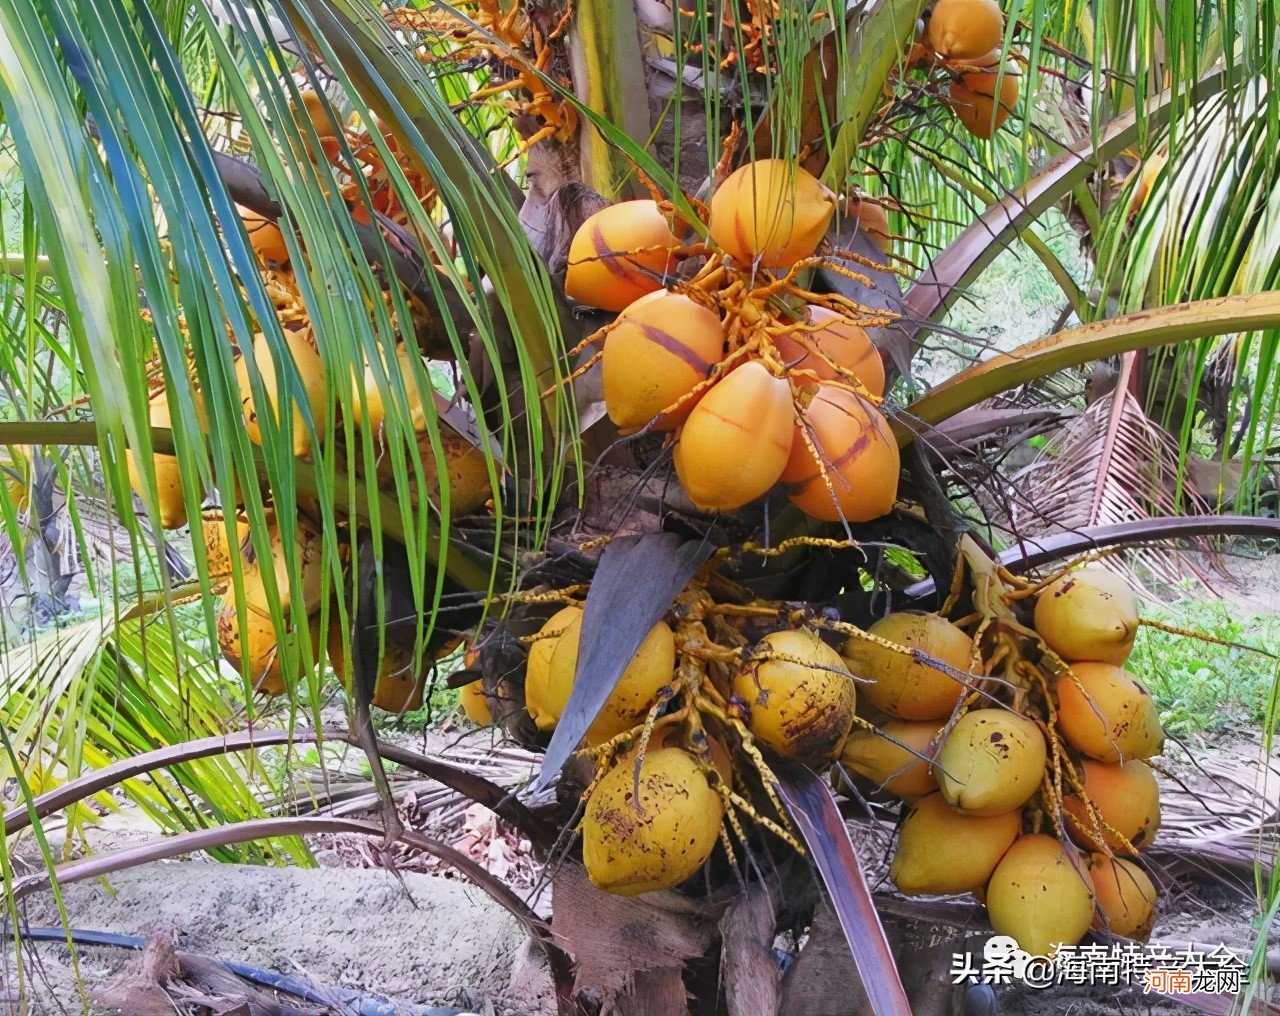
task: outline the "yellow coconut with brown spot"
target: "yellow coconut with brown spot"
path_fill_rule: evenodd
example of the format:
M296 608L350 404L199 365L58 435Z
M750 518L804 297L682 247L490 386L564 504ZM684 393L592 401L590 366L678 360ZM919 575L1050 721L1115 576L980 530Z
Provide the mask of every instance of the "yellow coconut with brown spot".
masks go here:
M434 653L428 648L424 650L420 663L415 652L416 632L409 628L396 631L386 630L370 705L397 714L420 708L423 702L428 670L434 660L453 648ZM349 657L350 632L338 622L337 615L332 613L326 643L326 651L335 674L350 694L353 680Z
M1087 760L1080 765L1085 794L1097 813L1100 825L1096 825L1084 801L1077 795L1068 796L1063 802L1068 832L1077 843L1089 850L1101 851L1100 839L1113 851L1126 853L1147 848L1155 838L1161 824L1161 810L1158 781L1152 768L1140 760L1132 759L1118 765Z
M937 0L926 26L925 44L948 61L968 61L980 58L1001 45L1003 38L1004 20L1000 5L994 0Z
M309 615L318 610L322 601L321 589L323 576L322 553L322 534L319 525L300 512L287 537L273 517L271 523L270 564L283 606L287 608L297 593L305 613ZM291 582L290 557L297 570L298 581L296 585Z
M241 205L236 205L253 250L259 260L269 267L286 267L289 263L289 253L282 232L274 221Z
M872 682L861 687L864 700L887 715L906 720L939 720L948 716L965 691L965 685L927 662L912 657L909 651L918 650L961 673L968 672L974 645L965 633L938 615L911 611L892 613L869 627L868 633L903 647L908 653L898 652L859 638L850 638L840 652L853 673Z
M1088 858L1088 868L1096 898L1096 909L1093 928L1123 937L1144 941L1149 937L1156 918L1157 898L1156 888L1145 871L1131 860L1094 853Z
M1021 827L1021 818L1017 811L990 817L966 815L951 808L939 792L919 799L900 827L897 845L890 869L890 877L901 892L907 895L950 895L978 890L985 884L1006 852L1017 838Z
M155 454L153 458L156 483L156 492L159 521L164 530L180 528L187 523L187 514L182 487L180 466L176 456L165 454ZM149 400L148 415L150 426L154 428L171 429L172 423L166 392L161 391ZM126 467L132 490L141 497L144 489L137 459L132 451L126 451Z
M310 410L317 434L323 434L327 418L327 399L326 374L323 362L313 343L312 331L308 328L294 330L285 328L283 354L291 359L301 383L302 396ZM261 375L272 419L280 425L281 384L288 375L278 369L276 355L265 335L259 334L255 338L252 348L253 361ZM251 384L247 359L242 357L237 361L235 369L248 436L253 443L261 445L261 412L256 402ZM293 452L299 459L310 455L313 440L306 423L301 404L290 389L288 395L291 411Z
M936 747L935 742L943 725L936 721L917 722L890 720L876 730L854 727L841 749L840 761L843 765L895 795L909 801L937 791L938 786L931 773L929 759Z
M979 139L990 139L1016 107L1020 92L1020 72L1015 64L1009 63L1004 66L1003 73L998 70L979 70L966 73L950 86L949 105L968 131Z
M580 621L583 611L581 606L574 604L565 607L558 611L541 626L536 638L529 643L524 690L526 709L540 730L547 731L553 729L559 717L550 685L550 665L560 636L570 625Z
M610 418L624 435L647 426L662 430L671 429L683 422L694 408L698 397L685 398L709 376L724 353L725 338L719 314L684 295L663 290L637 299L622 312L606 336L603 350L602 375L605 404Z
M284 651L280 645L269 611L258 598L261 588L260 579L252 574L255 569L249 568L245 575L246 594L243 623L239 615L235 589L231 587L223 596L217 618L217 639L224 656L230 665L248 677L254 690L273 696L283 694L287 689ZM319 661L321 654L318 618L312 618L306 629L312 661ZM286 634L300 655L304 652L294 629ZM305 664L305 655L298 658Z
M494 722L491 710L484 692L482 680L476 680L462 686L459 690L460 704L469 721L477 726L490 726Z
M1101 568L1089 568L1063 576L1044 589L1037 597L1034 614L1034 623L1037 633L1056 654L1069 662L1086 661L1122 665L1130 655L1139 625L1137 605L1132 588L1124 578Z
M1164 736L1156 703L1148 691L1127 671L1108 663L1079 662L1071 664L1071 674L1060 677L1056 682L1059 730L1071 745L1092 759L1107 762L1116 762L1123 758L1142 759L1156 756L1163 750Z
M201 530L206 552L206 558L209 575L214 583L215 591L221 591L232 572L234 560L241 557L241 548L249 532L249 522L237 514L229 524L233 534L228 537L228 520L220 510L205 513L202 517Z
M654 200L635 200L611 205L590 216L577 231L570 245L565 290L567 295L580 303L610 311L620 311L642 296L660 290L675 268L674 250L680 245L667 220Z
M626 756L602 777L587 802L582 827L584 865L591 881L600 889L617 895L630 896L672 888L695 874L707 860L715 846L723 816L723 801L695 759L678 747L665 747L645 752L637 775L634 756Z
M753 735L780 755L800 761L816 769L827 767L837 757L852 725L856 704L855 683L839 654L823 642L816 632L806 629L790 629L767 634L733 677L733 693L748 706L748 725Z
M1094 918L1094 890L1082 858L1072 848L1064 848L1056 838L1035 834L1021 837L1009 850L996 868L986 888L985 901L991 922L997 934L1012 936L1023 950L1038 956L1050 956L1060 944L1075 945L1088 931Z
M797 422L788 459L781 476L790 501L812 518L832 522L867 522L886 515L896 502L900 469L899 449L884 417L873 405L854 393L830 383L822 383L804 410L802 422Z
M726 511L738 509L762 496L779 481L790 456L794 434L792 391L786 379L774 376L760 361L750 361L734 369L698 402L679 433L674 453L676 473L695 506L705 511Z
M740 266L746 268L756 265L771 270L787 270L799 261L814 254L826 232L836 207L836 196L815 177L794 162L776 159L762 159L741 167L720 184L711 198L709 228L711 239Z
M933 771L942 795L951 806L973 815L997 815L1021 808L1039 789L1046 771L1047 749L1043 732L1034 721L1008 710L997 708L971 710L957 721L943 744Z
M450 512L455 517L477 511L493 497L488 464L483 451L462 434L443 424L439 427L439 439L443 456L443 468L441 468L429 432L419 434L417 444L422 470L422 479L419 485L417 475L412 477L415 500L425 495L432 504L443 506L443 481L447 481Z
M807 323L810 329L779 336L773 341L778 353L797 382L838 379L847 384L857 382L864 386L869 394L879 397L884 395L885 373L882 359L866 330L845 316L813 304L807 308Z
M675 634L665 622L659 621L647 633L635 655L627 665L615 686L586 733L585 740L588 745L600 744L643 723L661 688L672 681L676 663ZM561 632L549 664L545 707L558 721L567 705L574 686L578 662L583 614L579 612Z

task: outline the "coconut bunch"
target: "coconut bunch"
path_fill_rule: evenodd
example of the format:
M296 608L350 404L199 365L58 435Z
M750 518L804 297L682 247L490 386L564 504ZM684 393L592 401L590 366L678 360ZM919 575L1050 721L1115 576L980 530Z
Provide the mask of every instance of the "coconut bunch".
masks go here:
M908 70L919 70L932 77L937 71L942 86L947 88L946 104L969 133L981 139L989 139L1004 123L1016 105L1020 94L1020 66L1003 52L1005 21L997 0L939 0L925 18L923 30L905 59Z
M705 242L665 204L652 200L622 202L606 207L585 221L571 243L565 289L572 299L619 315L573 352L599 347L586 365L600 361L606 410L623 434L654 431L669 433L677 476L697 508L730 512L748 505L781 483L789 499L811 517L824 521L864 522L885 515L896 501L899 454L881 409L885 388L885 366L866 329L887 324L893 317L838 295L810 292L799 283L803 271L817 266L856 275L856 256L819 249L837 208L837 196L796 163L771 158L745 165L720 182L705 212ZM883 210L869 199L853 199L849 209L876 243L888 240Z
M842 652L851 672L875 680L861 689L865 715L842 747L843 766L906 802L890 873L897 889L910 896L972 893L985 901L993 926L1035 955L1047 955L1060 943L1075 944L1093 927L1126 937L1146 938L1155 919L1156 891L1139 860L1160 826L1158 782L1148 760L1163 750L1163 734L1154 701L1138 681L1123 668L1139 624L1134 594L1121 577L1093 567L1064 575L1040 587L1010 577L996 604L953 623L940 614L896 613L877 622L868 631L916 655L890 654L879 644L852 640Z

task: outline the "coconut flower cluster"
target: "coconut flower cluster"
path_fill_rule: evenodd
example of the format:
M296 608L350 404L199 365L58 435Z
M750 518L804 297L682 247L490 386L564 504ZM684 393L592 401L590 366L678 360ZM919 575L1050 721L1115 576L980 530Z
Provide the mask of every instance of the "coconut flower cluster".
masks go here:
M588 364L600 359L606 408L612 421L625 434L647 431L670 432L676 474L695 505L709 512L744 508L780 483L791 501L812 517L825 521L863 522L885 515L895 503L899 469L899 453L880 408L885 390L885 367L866 329L892 319L839 295L810 292L799 281L805 270L821 265L854 276L853 256L818 251L836 211L837 197L797 164L782 160L762 160L739 168L718 185L705 212L706 242L691 242L688 225L656 200L612 204L586 220L571 242L566 294L582 303L619 313L617 318L583 343L600 347ZM878 207L864 199L852 213L877 227L872 238L880 242L886 229Z
M850 642L844 655L853 672L876 678L862 693L870 722L852 733L842 749L844 767L907 803L891 867L893 883L906 895L975 894L985 901L993 926L1032 953L1047 956L1058 943L1076 943L1092 926L1126 937L1145 938L1155 917L1156 890L1137 858L1160 828L1160 804L1156 776L1146 760L1162 752L1163 736L1154 700L1123 667L1139 624L1134 595L1122 578L1096 568L1066 574L1041 588L1023 583L1008 590L1004 611L979 611L955 624L938 614L893 613L870 628L872 633L928 656L911 659L887 653L879 645Z

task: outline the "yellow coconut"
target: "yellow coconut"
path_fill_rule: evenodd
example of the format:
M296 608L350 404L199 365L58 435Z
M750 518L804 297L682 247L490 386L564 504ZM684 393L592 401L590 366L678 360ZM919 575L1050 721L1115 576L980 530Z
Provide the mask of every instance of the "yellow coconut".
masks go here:
M397 365L405 392L405 400L408 413L405 422L414 433L421 433L427 428L425 403L434 394L426 383L419 384L416 371L420 368L425 372L427 368L425 358L402 343L396 346ZM351 403L354 423L358 427L367 426L375 432L382 427L386 417L387 405L377 379L378 373L372 365L367 365L360 380L365 402L365 412L361 417L359 396L354 391ZM396 383L390 375L385 383L391 391ZM393 409L399 404L393 397L390 404ZM381 371L389 376L391 368Z
M789 269L798 261L812 255L825 234L836 207L836 196L815 177L792 161L765 158L736 170L717 188L711 199L709 229L712 240L742 267L757 265L770 269Z
M884 395L885 377L883 361L865 329L842 315L818 306L810 306L807 310L808 322L814 326L812 331L777 337L775 343L778 353L799 384L812 379L829 380L838 378L848 384L850 375L863 385L869 393L878 397Z
M291 110L301 129L304 117L309 120L319 139L337 138L337 130L326 109L324 101L320 94L312 90L304 90L301 94L303 108L300 113L296 105L291 104ZM333 116L340 121L340 115L334 110Z
M651 424L658 429L671 429L685 420L696 403L691 398L675 411L663 414L707 378L724 353L725 338L718 314L683 295L664 290L641 297L623 311L605 339L602 366L603 391L608 415L624 434Z
M1137 605L1132 589L1124 578L1100 568L1089 568L1061 577L1037 596L1034 614L1034 622L1037 632L1054 652L1067 661L1091 661L1122 665L1130 654L1139 625Z
M937 791L938 786L930 772L929 762L920 756L930 757L934 741L943 725L936 721L914 722L891 720L875 731L855 726L841 749L840 761L849 769L879 785L889 792L909 801Z
M1057 679L1058 729L1073 746L1091 758L1106 762L1115 762L1123 758L1149 758L1162 752L1164 738L1155 701L1146 689L1125 670L1107 663L1078 662L1071 665L1071 674Z
M417 503L424 495L433 505L442 506L442 478L448 481L450 513L455 517L477 511L493 497L488 464L483 451L469 439L442 422L439 428L439 440L444 456L444 470L440 469L430 433L426 431L419 433L416 441L422 477L407 463L412 499ZM394 468L389 454L379 461L378 472L385 484L393 484Z
M1021 826L1021 814L1014 812L993 816L973 816L954 811L939 792L921 797L900 827L897 847L891 864L890 875L896 886L906 895L950 895L978 890L986 883L999 862L1018 836Z
M672 680L676 663L675 635L665 622L660 621L651 628L585 735L587 745L599 744L642 723L655 700L658 691ZM575 681L581 636L582 611L560 633L549 664L545 707L558 721L568 703Z
M217 589L224 586L233 569L233 561L241 556L241 547L249 532L249 523L238 515L232 523L234 544L228 537L228 525L222 511L204 513L202 517L202 532L209 574Z
M428 671L434 661L453 651L459 642L455 639L434 652L428 645L419 661L415 652L416 633L410 628L387 631L370 704L387 712L400 713L420 708L423 703ZM330 618L326 647L331 666L345 688L351 689L352 674L349 668L348 650L350 635L333 613Z
M312 342L311 329L284 330L285 347L294 364L301 382L303 395L310 409L317 433L323 434L327 417L327 390L324 364ZM252 349L254 361L261 375L273 417L279 422L278 408L281 396L279 388L286 376L279 374L271 346L264 334L255 337ZM260 413L256 406L246 361L243 357L235 365L248 437L254 444L261 444ZM292 409L293 451L298 458L309 456L311 449L311 435L307 428L301 407L291 391L288 395Z
M699 871L716 845L723 814L723 803L694 758L680 748L670 747L645 752L637 777L633 756L625 757L602 777L586 804L582 828L584 865L592 882L603 891L626 896L672 888Z
M293 550L286 550L286 536L273 521L271 529L271 566L283 607L288 607L298 592L304 612L310 615L319 609L322 601L321 590L323 575L322 552L322 534L319 525L300 512L292 534ZM298 568L299 582L296 587L291 584L288 557L289 552L293 555L294 564Z
M938 720L947 717L966 690L958 681L927 663L857 638L851 638L843 647L842 654L852 673L874 682L862 686L862 695L872 706L890 716L910 720ZM888 615L870 627L869 633L910 650L921 650L959 672L968 672L973 645L964 632L937 615L906 611Z
M879 201L854 194L847 202L846 213L857 221L859 228L875 245L883 253L888 251L893 237L890 229L887 211Z
M182 491L181 474L178 460L174 455L158 454L153 457L156 482L157 504L160 524L165 529L179 528L187 524L187 513ZM149 400L149 421L152 428L170 429L172 425L166 393L162 391ZM126 465L131 488L141 497L143 490L142 477L135 454L126 451Z
M942 746L933 772L941 792L951 806L973 815L995 815L1021 808L1039 789L1045 773L1047 758L1046 742L1040 728L1035 722L1014 712L997 708L983 708L966 713L954 726Z
M570 605L558 611L539 630L538 637L529 644L524 691L526 708L540 730L547 731L553 729L559 717L550 685L550 665L561 634L574 622L580 622L583 610L579 605Z
M233 586L223 596L217 619L217 636L219 645L228 663L242 673L246 672L254 690L273 696L283 694L287 688L283 651L279 645L269 611L262 606L247 589L243 626L238 616L236 594ZM311 645L311 660L319 661L321 654L317 619L313 618L306 631ZM253 568L246 570L245 587L254 587ZM295 631L287 634L288 638L297 640ZM297 653L302 653L302 646L297 642Z
M1074 945L1088 932L1094 916L1094 897L1093 888L1083 861L1073 849L1063 847L1056 839L1046 835L1036 834L1021 837L1009 850L996 868L986 888L985 900L991 922L997 934L1012 936L1022 949L1036 956L1050 956L1060 944Z
M927 24L925 36L926 45L949 61L967 61L980 58L1002 44L1004 21L1000 5L994 0L937 0Z
M884 418L876 408L854 393L833 384L822 383L804 411L804 425L795 424L790 453L781 477L791 501L809 516L822 521L866 522L884 516L893 508L897 495L900 466L899 448Z
M1082 763L1081 772L1085 791L1101 822L1102 839L1114 852L1129 852L1124 840L1134 849L1145 849L1154 839L1162 822L1158 783L1152 768L1143 762L1135 759L1118 765L1087 760ZM1068 831L1074 840L1087 849L1098 851L1102 849L1094 823L1084 802L1077 795L1066 797L1063 803Z
M851 728L856 706L855 683L839 654L824 643L814 631L793 629L770 633L760 641L750 659L739 668L733 679L733 693L749 707L749 726L753 735L780 755L801 761L816 769L828 766L837 756Z
M779 481L790 454L794 431L791 387L785 379L774 377L762 363L753 360L734 369L699 401L681 430L675 448L674 459L677 475L695 505L705 511L725 511L737 509L759 498Z
M282 233L275 222L241 205L236 206L240 215L252 248L259 259L268 266L283 267L289 265L289 253Z
M1094 928L1127 938L1145 941L1149 937L1156 917L1157 891L1147 873L1134 862L1123 858L1110 858L1102 853L1093 853L1088 860L1088 868L1095 892L1097 908L1093 924Z
M663 288L665 279L675 270L673 252L680 244L654 200L625 201L606 207L588 218L575 234L570 246L565 289L567 295L578 302L610 311L620 311L640 297Z
M483 683L480 679L461 686L459 697L462 708L469 721L478 726L488 726L493 724L493 716L483 689Z
M949 104L966 129L977 138L989 140L1016 107L1020 92L1020 73L1014 63L1005 64L1003 75L997 70L972 71L964 74L951 85Z

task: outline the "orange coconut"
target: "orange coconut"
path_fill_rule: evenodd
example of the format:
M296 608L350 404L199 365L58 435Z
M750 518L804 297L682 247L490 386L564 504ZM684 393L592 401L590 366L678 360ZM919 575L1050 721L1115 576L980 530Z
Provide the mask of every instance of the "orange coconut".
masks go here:
M849 769L879 785L892 794L907 800L914 800L939 789L930 771L929 756L942 725L939 721L914 722L890 720L874 731L859 727L852 731L842 747L840 761Z
M679 435L674 452L675 471L695 505L706 511L724 511L738 509L763 495L780 479L791 452L794 430L791 386L785 379L774 377L760 361L750 361L736 368L709 390L690 414Z
M825 234L836 207L836 196L815 177L792 161L765 159L744 166L733 173L717 188L711 200L709 229L712 240L741 266L757 265L770 269L788 269L798 261L813 254Z
M910 656L855 637L846 642L841 652L852 673L871 682L861 686L860 695L863 700L887 715L908 720L939 720L948 716L965 691L965 686L944 672ZM968 672L974 644L963 631L937 614L903 611L890 614L873 624L867 632L910 650L920 650L959 672Z
M317 434L322 434L326 425L328 396L324 363L312 341L310 328L294 330L285 328L285 353L291 357L301 382L302 392L308 404ZM255 336L251 354L261 376L273 417L279 422L280 387L285 379L278 373L274 351L264 334ZM235 373L240 390L244 418L249 439L256 444L261 444L260 418L262 414L257 406L250 381L246 358L242 357L236 364ZM300 458L310 456L312 438L299 403L290 389L288 394L292 411L292 434L294 455Z
M588 218L579 229L571 242L565 286L566 294L578 302L610 311L620 311L642 296L662 289L664 280L675 268L673 250L680 244L654 200L636 200L610 205Z
M1093 927L1127 938L1145 940L1149 937L1156 917L1157 892L1146 872L1133 861L1122 858L1110 858L1101 853L1093 853L1087 861L1096 896L1096 910Z
M237 671L246 672L254 690L273 696L283 694L287 688L283 653L268 609L254 598L253 586L260 588L260 578L255 577L249 568L244 577L246 600L244 604L244 625L240 623L235 589L231 586L223 596L217 619L217 634L219 645L226 659ZM318 661L320 657L318 617L310 620L306 633L311 645L311 660ZM294 643L299 658L306 662L296 629L285 634Z
M463 686L459 690L460 704L469 721L478 726L488 726L493 724L494 720L486 697L484 692L482 680L475 680Z
M696 402L692 398L672 413L661 415L706 378L723 354L725 338L718 314L682 295L664 290L642 297L626 307L605 339L602 369L604 397L609 416L624 434L653 423L657 429L671 429L685 420Z
M988 140L1005 121L1016 105L1020 94L1019 72L1015 64L1005 64L1003 76L996 70L967 72L951 85L949 105L969 132L980 139ZM997 86L999 90L999 103L996 102Z
M556 709L550 684L551 672L551 663L561 635L567 628L581 620L583 609L580 605L572 604L560 610L545 622L539 631L539 637L529 643L524 690L526 709L539 729L545 731L553 729L559 717L559 713Z
M978 890L986 883L1005 854L1017 838L1021 827L1021 813L1013 812L995 816L970 816L952 809L938 792L921 797L900 827L897 847L890 867L890 876L900 891L907 895L949 895Z
M1164 738L1155 701L1145 688L1126 671L1109 663L1079 662L1071 664L1071 674L1058 678L1057 685L1059 730L1070 744L1089 757L1103 762L1116 762L1123 758L1149 758L1162 752Z
M804 412L806 429L803 435L797 422L789 457L781 476L791 501L811 517L824 521L866 522L887 515L896 501L900 464L898 447L883 416L872 405L854 393L834 385L821 384Z
M282 233L275 222L241 205L236 206L239 213L253 249L258 258L266 264L282 267L289 265L289 253Z
M1152 769L1144 762L1135 759L1118 765L1087 760L1082 763L1081 774L1085 792L1094 807L1102 824L1102 838L1113 851L1129 852L1121 839L1109 830L1113 830L1137 850L1150 845L1160 827L1161 813L1158 782ZM1073 795L1063 801L1068 830L1073 839L1086 849L1101 850L1094 824L1083 801Z
M1037 834L1020 837L1002 858L986 888L985 901L992 924L998 934L1012 936L1023 950L1038 956L1049 956L1061 944L1074 945L1088 932L1094 918L1094 896L1092 884L1082 859L1072 848L1065 848L1053 837Z
M832 364L851 374L873 395L879 397L884 395L885 377L883 361L865 329L842 315L818 306L809 306L808 321L815 326L812 331L780 336L774 340L777 351L794 376L811 370L818 380L840 379L847 382L848 375L842 375ZM812 378L797 377L798 384Z
M950 61L973 61L1000 46L1003 38L1004 20L1000 5L994 0L937 0L927 24L925 35L926 46Z
M887 251L892 239L887 212L882 204L870 198L854 195L847 202L846 213L857 221L859 227L882 253Z
M1039 726L1029 718L1003 708L973 709L958 720L944 741L933 769L940 791L950 805L968 814L993 815L1019 809L1038 791L1045 775L1047 756L1045 738Z
M160 524L165 529L181 528L187 521L187 513L183 493L179 463L175 455L157 454L153 456L156 484L157 505ZM149 400L149 423L152 428L169 429L173 425L165 391L161 391ZM126 464L130 485L134 492L141 496L143 490L142 477L136 457L131 450L126 455Z
M1138 607L1132 588L1124 578L1104 569L1095 567L1069 573L1050 584L1037 597L1034 614L1034 626L1047 646L1064 659L1070 661L1098 661L1121 666L1131 652L1139 625Z
M430 650L424 651L419 668L415 647L415 632L408 630L395 635L387 633L370 704L387 712L400 713L420 708L423 702L426 682L425 671L432 661ZM337 623L336 615L331 615L326 648L332 668L344 686L350 691L352 677L348 659L349 631Z

